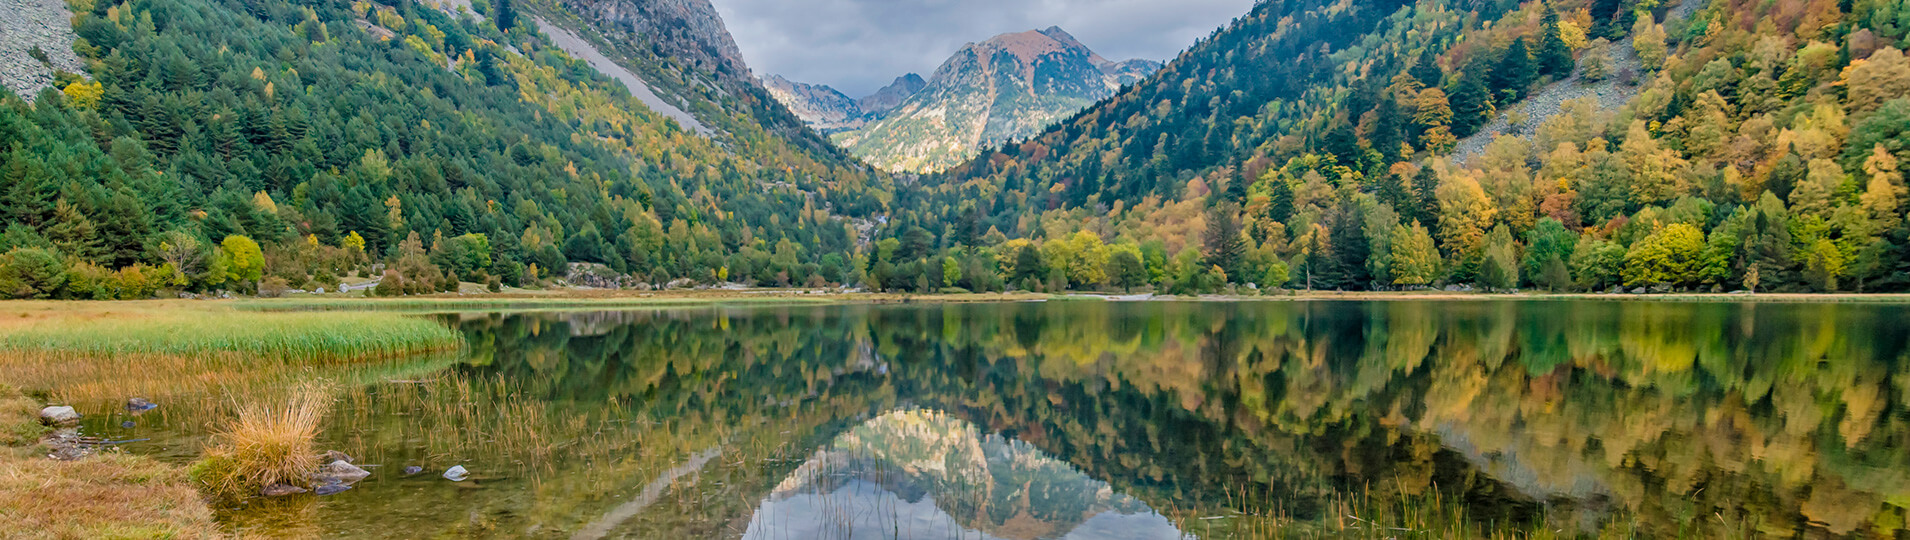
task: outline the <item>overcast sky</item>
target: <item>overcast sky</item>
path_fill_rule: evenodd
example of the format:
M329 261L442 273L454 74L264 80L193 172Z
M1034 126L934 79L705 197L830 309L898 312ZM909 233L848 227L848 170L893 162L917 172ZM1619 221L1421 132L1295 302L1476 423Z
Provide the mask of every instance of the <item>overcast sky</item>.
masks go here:
M981 41L998 34L1059 26L1104 57L1114 60L1142 58L1165 62L1203 36L1250 10L1255 0L712 0L757 76L782 75L794 81L829 85L857 99L912 71L925 77L965 43Z

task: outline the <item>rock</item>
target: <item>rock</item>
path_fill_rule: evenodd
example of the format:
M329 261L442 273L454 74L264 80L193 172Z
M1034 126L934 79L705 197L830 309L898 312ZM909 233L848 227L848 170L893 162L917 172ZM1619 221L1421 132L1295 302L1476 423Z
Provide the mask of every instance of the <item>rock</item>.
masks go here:
M1642 287L1631 289L1630 293L1636 295L1641 295L1646 293L1646 289Z
M321 455L319 459L320 463L328 464L334 462L354 463L354 459L346 453L333 450Z
M136 422L128 420L121 423L120 426L123 428L130 429L136 426Z
M286 496L308 492L309 491L301 487L285 484L274 484L264 488L260 494L266 497L277 497Z
M418 466L408 466L403 469L403 474L407 476L421 473L423 470L423 468Z
M454 466L447 470L443 475L444 478L455 482L462 482L469 478L468 471L462 465Z
M319 486L315 491L314 494L321 496L331 495L352 489L352 486L347 484L328 484Z
M318 485L335 484L352 484L369 477L371 473L344 461L333 461L322 466L312 476L313 483Z
M41 444L48 449L48 458L59 461L73 461L83 459L95 454L95 446L85 444L85 439L79 433L78 428L64 427L42 439Z
M135 413L147 411L158 407L159 405L143 398L135 397L128 400L126 406L127 410Z
M56 425L74 423L79 421L81 416L73 407L67 406L50 406L43 409L40 413L40 417L43 422L49 425Z

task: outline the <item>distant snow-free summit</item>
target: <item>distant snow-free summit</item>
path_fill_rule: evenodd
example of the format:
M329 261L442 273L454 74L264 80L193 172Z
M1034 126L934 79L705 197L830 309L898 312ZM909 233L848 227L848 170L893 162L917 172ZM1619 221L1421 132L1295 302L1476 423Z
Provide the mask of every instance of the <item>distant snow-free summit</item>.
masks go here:
M872 164L892 171L933 172L955 165L976 155L981 148L1038 134L1049 125L1114 94L1124 86L1138 82L1163 67L1160 63L1148 60L1109 61L1095 53L1059 27L1002 35L980 43L969 43L941 65L926 82L912 73L870 96L856 101L827 86L797 83L775 75L762 81L772 94L813 128L833 135L837 143Z

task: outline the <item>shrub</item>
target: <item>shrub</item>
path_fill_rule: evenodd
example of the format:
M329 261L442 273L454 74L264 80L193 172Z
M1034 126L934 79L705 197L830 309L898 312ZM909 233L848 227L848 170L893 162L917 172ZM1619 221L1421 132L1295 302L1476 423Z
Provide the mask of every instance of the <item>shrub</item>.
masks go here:
M402 295L407 293L405 280L396 270L387 270L382 278L374 289L376 295L384 297L393 297Z
M290 286L286 279L276 276L272 276L262 280L259 287L258 296L265 298L277 298L285 296L290 291Z

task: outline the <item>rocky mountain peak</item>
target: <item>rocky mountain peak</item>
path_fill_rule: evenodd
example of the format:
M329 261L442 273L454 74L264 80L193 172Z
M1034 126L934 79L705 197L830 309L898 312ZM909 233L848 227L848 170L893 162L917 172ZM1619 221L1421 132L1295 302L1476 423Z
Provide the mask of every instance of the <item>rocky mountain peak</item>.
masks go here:
M1049 125L1154 73L1162 64L1146 60L1108 61L1057 26L1044 29L1004 34L966 45L942 65L918 92L863 129L838 133L837 142L873 164L893 170L932 171L956 164L975 154L982 147L1034 135Z
M860 107L865 114L879 114L888 112L898 106L905 100L927 86L928 82L919 75L914 73L910 73L896 79L889 85L858 101Z

